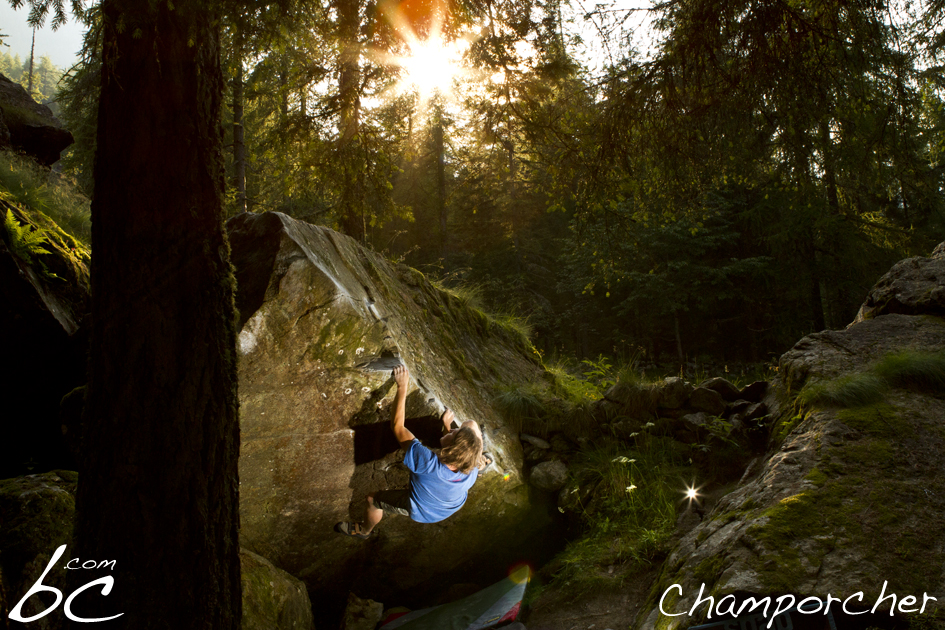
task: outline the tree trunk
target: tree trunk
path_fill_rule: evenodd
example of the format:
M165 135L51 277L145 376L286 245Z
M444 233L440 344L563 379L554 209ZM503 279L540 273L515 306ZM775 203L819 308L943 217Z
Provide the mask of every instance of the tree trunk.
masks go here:
M73 602L73 614L94 618L123 614L108 627L239 629L241 620L241 591L238 552L238 454L239 444L234 287L223 223L222 103L223 85L219 53L219 19L205 2L144 3L139 0L105 0L103 73L98 123L92 246L93 321L76 521L76 546L71 557L115 560L113 592L106 598L94 587ZM90 580L94 571L81 571L75 579Z
M364 175L361 168L358 147L360 140L360 52L359 37L360 15L360 0L338 0L340 46L339 65L340 132L339 149L343 175L341 207L341 227L343 232L362 242L365 238L364 198L361 180Z
M437 205L439 220L441 257L445 264L448 255L448 243L447 220L445 175L445 155L444 134L442 118L442 112L438 109L433 129L434 149L437 161L436 168L437 198Z
M236 56L237 60L236 74L233 85L233 140L234 162L234 184L237 194L237 209L241 212L247 212L246 187L246 149L243 123L244 103L244 80L242 42L242 34L239 33Z
M684 368L685 364L685 356L683 349L681 338L679 321L678 310L673 310L674 329L678 362L680 366L681 372Z

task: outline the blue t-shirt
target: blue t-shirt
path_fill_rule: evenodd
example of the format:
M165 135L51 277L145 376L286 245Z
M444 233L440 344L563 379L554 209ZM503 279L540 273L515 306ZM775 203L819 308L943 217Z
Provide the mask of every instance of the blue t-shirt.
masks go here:
M413 440L407 449L404 463L411 473L410 517L413 521L424 523L436 523L448 517L460 509L466 500L468 491L476 481L479 470L474 468L468 475L450 470L431 450L424 446L417 440Z

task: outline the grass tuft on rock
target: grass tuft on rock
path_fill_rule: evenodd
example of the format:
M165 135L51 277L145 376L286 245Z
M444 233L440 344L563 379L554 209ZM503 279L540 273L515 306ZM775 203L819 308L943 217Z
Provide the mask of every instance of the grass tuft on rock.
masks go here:
M882 400L887 387L886 382L876 374L870 373L859 373L824 382L813 382L806 384L798 395L797 400L802 406L822 406L855 407L873 404Z
M467 284L463 285L449 286L440 281L431 282L435 287L451 296L468 308L478 313L491 325L497 326L505 330L521 341L525 347L529 347L533 329L528 319L505 313L491 313L484 304L483 291L479 286Z
M931 352L914 350L910 349L895 353L888 354L874 366L873 371L892 386L935 393L940 392L945 392L945 352Z
M803 408L822 407L858 408L882 403L889 388L898 388L931 393L945 393L945 351L932 352L908 349L888 354L872 365L864 372L852 374L828 381L812 381L807 383L798 394L795 402Z

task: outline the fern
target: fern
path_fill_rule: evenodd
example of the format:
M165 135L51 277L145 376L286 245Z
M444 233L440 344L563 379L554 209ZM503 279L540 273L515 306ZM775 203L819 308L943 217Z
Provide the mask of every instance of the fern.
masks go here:
M41 254L50 254L48 250L43 247L48 241L44 230L39 229L33 230L30 224L21 225L14 216L12 210L7 209L4 221L4 226L7 233L9 246L13 253L29 264L33 264L33 256Z

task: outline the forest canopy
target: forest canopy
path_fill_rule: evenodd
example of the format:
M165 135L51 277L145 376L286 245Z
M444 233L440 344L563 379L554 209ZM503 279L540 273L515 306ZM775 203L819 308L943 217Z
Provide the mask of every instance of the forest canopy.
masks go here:
M707 355L728 361L761 361L783 351L808 332L849 324L868 289L895 259L928 253L945 235L942 158L945 147L941 61L943 5L939 2L898 4L876 0L684 0L631 8L619 2L590 5L564 0L334 0L324 3L284 0L222 4L227 213L276 211L334 227L461 290L487 308L528 319L536 347L547 355L618 356L681 361ZM100 17L94 4L80 14L89 29L82 62L66 75L59 98L63 117L78 141L65 166L90 194L100 67Z

